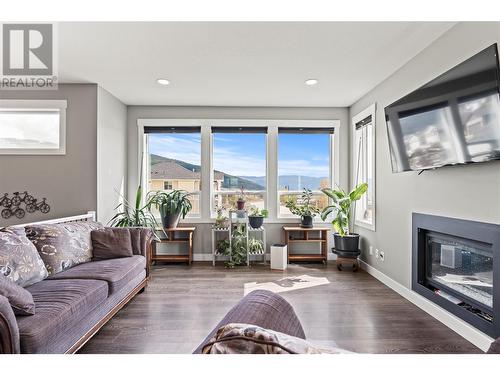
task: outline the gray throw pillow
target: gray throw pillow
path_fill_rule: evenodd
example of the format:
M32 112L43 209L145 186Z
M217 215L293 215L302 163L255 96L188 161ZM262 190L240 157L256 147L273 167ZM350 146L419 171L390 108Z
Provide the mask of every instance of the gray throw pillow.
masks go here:
M80 222L75 222L55 224L44 224L29 226L25 227L27 236L36 247L50 275L53 275L79 264L91 261L92 257L92 250L91 231L104 228L101 224L91 221L84 221Z
M91 235L93 246L93 260L100 260L124 257L129 257L133 256L133 251L130 231L126 228L105 228L104 230L92 231Z
M7 298L16 316L17 315L33 315L35 312L35 305L33 297L29 291L16 284L8 278L0 274L0 294Z
M43 280L48 277L48 272L36 248L33 244L27 237L24 228L18 228L8 227L0 231L0 274L5 276L18 285L22 287L26 287Z

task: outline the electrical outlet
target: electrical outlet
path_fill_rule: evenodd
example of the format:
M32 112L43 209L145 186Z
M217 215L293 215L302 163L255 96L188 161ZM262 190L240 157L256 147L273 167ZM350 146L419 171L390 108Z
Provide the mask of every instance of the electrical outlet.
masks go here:
M369 255L372 256L373 256L373 246L370 245L369 248Z
M379 254L380 260L383 261L385 260L385 255L384 251L380 251Z
M375 255L378 260L379 258L379 250L377 249L375 249Z

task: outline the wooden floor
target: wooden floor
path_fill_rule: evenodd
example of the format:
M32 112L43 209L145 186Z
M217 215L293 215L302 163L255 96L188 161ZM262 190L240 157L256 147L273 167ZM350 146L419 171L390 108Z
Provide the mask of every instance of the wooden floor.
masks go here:
M312 276L327 277L331 284L287 292L282 294L293 306L304 328L307 338L314 342L325 345L335 343L342 348L361 353L480 353L479 349L363 271L355 273L337 270L333 262L325 266L315 264L291 265L286 272L272 271L262 265L253 265L249 268L226 269L221 265L214 268L208 263L195 263L190 267L183 265L159 265L154 267L151 283L145 292L137 296L109 322L81 349L80 353L191 353L230 308L243 297L243 284L247 282L262 282L273 281L285 276L306 274Z

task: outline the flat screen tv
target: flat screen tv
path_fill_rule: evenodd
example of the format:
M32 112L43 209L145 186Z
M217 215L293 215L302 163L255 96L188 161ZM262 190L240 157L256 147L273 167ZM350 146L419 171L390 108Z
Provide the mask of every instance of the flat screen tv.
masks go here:
M499 82L500 76L497 45L494 44L465 61L416 90L385 108L385 112L389 141L393 173L414 170L423 170L436 168L448 165L462 164L500 159L500 97Z

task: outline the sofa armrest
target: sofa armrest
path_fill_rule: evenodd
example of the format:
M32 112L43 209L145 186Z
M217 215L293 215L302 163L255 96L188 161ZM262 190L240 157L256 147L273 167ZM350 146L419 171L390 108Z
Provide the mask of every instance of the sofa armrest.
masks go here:
M0 296L0 354L19 354L20 352L19 331L16 318L14 313L7 298L1 295Z
M254 290L246 296L235 306L229 311L226 315L216 326L194 352L194 354L200 354L203 348L217 332L220 327L230 323L239 323L255 325L263 328L285 333L285 334L305 339L305 334L301 324L292 306L282 297L272 292L264 290Z

